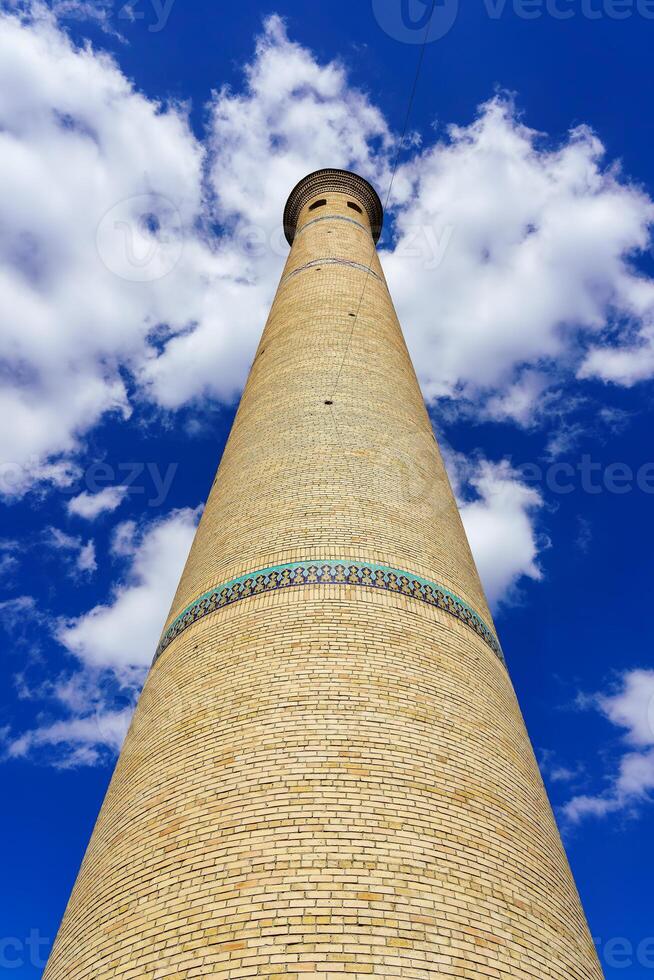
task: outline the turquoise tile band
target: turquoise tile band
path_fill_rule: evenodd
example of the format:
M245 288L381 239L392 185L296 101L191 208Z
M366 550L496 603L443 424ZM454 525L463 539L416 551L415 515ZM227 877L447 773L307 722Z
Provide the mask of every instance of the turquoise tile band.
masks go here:
M443 586L404 570L374 563L332 559L308 562L293 562L265 568L245 574L216 586L196 599L177 616L163 634L155 654L153 664L173 640L197 620L245 598L286 588L295 588L313 585L340 585L381 590L406 596L439 608L447 612L478 634L503 663L505 663L500 644L494 632L466 602Z

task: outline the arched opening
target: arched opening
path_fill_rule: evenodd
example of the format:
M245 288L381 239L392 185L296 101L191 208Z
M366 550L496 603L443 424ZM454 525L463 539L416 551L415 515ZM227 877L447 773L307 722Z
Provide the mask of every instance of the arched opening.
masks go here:
M308 211L312 211L327 204L327 199L319 199L310 205Z
M364 214L362 209L359 205L354 202L348 200L347 205L348 207L354 210L360 214Z

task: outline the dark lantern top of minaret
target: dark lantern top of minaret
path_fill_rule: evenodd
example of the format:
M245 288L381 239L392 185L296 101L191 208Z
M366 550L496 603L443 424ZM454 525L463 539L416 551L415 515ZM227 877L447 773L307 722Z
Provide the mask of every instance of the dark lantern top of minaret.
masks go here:
M298 217L303 207L313 198L323 193L340 193L352 196L364 207L369 218L374 242L379 240L383 222L383 206L377 193L369 182L354 172L332 168L324 168L311 173L301 179L291 191L284 210L283 221L285 234L289 245L293 243Z

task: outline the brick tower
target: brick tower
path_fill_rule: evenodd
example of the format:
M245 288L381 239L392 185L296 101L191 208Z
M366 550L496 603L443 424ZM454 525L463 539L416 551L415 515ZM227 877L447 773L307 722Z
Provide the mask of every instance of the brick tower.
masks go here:
M353 976L592 980L602 975L374 244L383 221L380 200L367 182L348 171L323 170L305 177L291 192L283 219L292 246L209 499L45 974L46 980L185 980L209 977L339 978Z

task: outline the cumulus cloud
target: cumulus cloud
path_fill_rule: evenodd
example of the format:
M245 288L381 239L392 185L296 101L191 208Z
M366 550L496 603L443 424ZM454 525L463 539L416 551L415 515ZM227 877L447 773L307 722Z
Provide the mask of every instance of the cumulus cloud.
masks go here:
M288 189L311 167L329 163L357 168L379 182L384 171L388 133L380 112L360 93L350 87L344 69L334 63L321 67L309 53L289 40L278 17L267 20L252 63L245 70L245 92L237 95L224 88L215 96L206 148L191 133L184 105L160 105L137 92L108 55L75 47L43 7L23 5L22 14L0 13L0 143L0 212L4 233L0 253L0 287L4 300L0 353L10 368L0 391L0 410L13 420L0 441L0 464L21 469L5 492L19 492L44 475L43 464L79 450L81 437L107 413L126 419L134 409L125 382L125 371L134 381L135 398L146 397L165 408L176 408L202 396L229 402L238 394L266 316L287 248L281 236L281 212ZM208 233L217 220L223 223L223 234ZM261 242L252 248L252 230Z
M245 86L239 93L224 87L216 93L210 107L208 175L215 217L226 230L219 247L226 273L220 284L220 301L205 291L206 305L194 328L170 338L159 356L147 361L140 379L156 401L174 409L203 393L221 398L233 396L241 384L265 320L288 250L280 218L290 189L306 174L325 165L355 169L381 187L388 183L388 157L392 141L384 117L366 96L351 86L344 68L336 62L320 65L310 52L290 40L279 16L267 18L252 61L244 68Z
M191 133L183 107L159 105L136 92L109 56L75 47L42 8L34 16L0 13L0 220L4 229L0 249L0 289L2 300L0 355L6 366L0 391L0 412L13 423L2 428L0 463L23 468L23 477L12 489L20 491L37 474L40 462L77 450L81 436L109 412L126 419L132 411L120 367L142 362L161 323L178 330L198 313L192 294L202 295L215 273L214 259L196 228L201 209L202 149ZM170 275L147 279L170 267Z
M555 369L584 377L602 374L592 352L579 364L579 343L590 337L595 345L602 343L603 331L626 325L643 330L654 311L654 284L641 276L629 262L648 247L654 205L645 193L622 178L616 166L606 166L601 141L586 126L577 127L554 149L521 121L511 100L500 95L481 107L477 119L467 126L451 126L444 139L418 153L399 170L394 189L397 240L384 256L386 271L427 396L465 396L477 402L491 392L491 408L522 423L527 418L544 382L535 371ZM447 231L447 246L436 263L427 233L440 242ZM625 383L630 369L625 365L621 380Z
M448 450L446 456L450 477L458 499L460 512L481 579L491 606L496 609L503 603L509 603L517 599L517 585L523 577L538 581L542 576L537 557L549 542L537 533L535 525L537 513L543 502L539 492L526 485L506 460L496 463L485 460L470 462Z
M624 674L620 686L609 695L597 694L592 700L602 713L612 724L625 729L625 740L630 744L641 748L654 744L654 670L635 669Z
M325 165L352 167L373 181L385 197L396 143L379 108L351 83L342 63L324 62L290 39L280 18L268 17L239 89L219 88L210 103L205 141L193 136L184 106L158 103L140 94L108 55L74 45L42 6L22 4L19 11L0 13L0 217L4 231L0 252L0 290L4 298L0 353L7 367L0 393L0 412L13 419L0 440L0 467L19 468L6 492L22 492L36 479L67 480L65 460L76 454L85 434L108 413L124 421L141 398L171 411L198 399L233 400L240 391L286 255L280 218L287 191L307 171ZM483 105L472 124L452 127L440 142L405 148L408 158L398 171L391 203L396 235L382 257L427 399L448 396L496 419L530 425L553 373L559 378L603 377L627 385L654 372L648 349L654 286L630 264L646 246L654 208L649 198L603 161L603 145L587 128L578 127L554 149L521 121L509 99L498 97Z
M115 487L108 487L95 494L84 491L70 500L67 506L68 513L89 520L93 520L103 512L112 512L118 508L124 499L128 491L127 487L117 486Z
M174 512L165 519L150 526L135 549L127 578L115 590L109 602L95 607L80 617L62 624L57 633L58 641L88 666L117 670L147 667L152 659L159 635L194 535L199 511L186 508Z
M582 794L572 797L562 809L564 817L572 824L577 824L587 817L603 817L615 812L625 812L630 815L636 815L642 806L651 801L654 790L654 670L634 669L624 673L610 692L582 696L579 701L581 707L596 710L615 726L623 730L622 739L625 749L620 756L615 771L608 777L606 789L597 794Z

